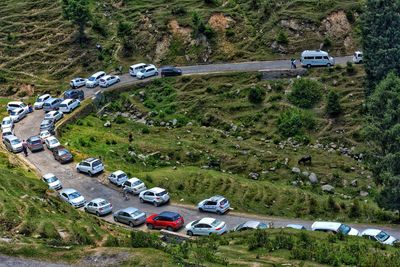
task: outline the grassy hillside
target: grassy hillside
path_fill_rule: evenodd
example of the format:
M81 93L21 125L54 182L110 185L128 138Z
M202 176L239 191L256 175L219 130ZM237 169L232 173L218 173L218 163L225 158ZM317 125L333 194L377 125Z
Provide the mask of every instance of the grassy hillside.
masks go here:
M92 18L86 31L88 39L83 45L76 42L76 28L63 18L60 1L40 0L36 1L22 0L3 0L0 12L0 91L1 95L12 95L19 92L20 96L32 93L33 89L45 91L59 90L73 75L86 75L100 69L113 70L116 66L123 65L126 71L130 64L140 61L151 61L160 64L189 64L209 62L269 59L282 57L289 58L307 48L319 48L321 43L334 54L350 54L358 46L357 35L357 19L361 9L361 1L338 0L276 1L254 0L250 1L234 0L195 1L191 0L179 1L156 0L149 2L126 0L112 0L90 1ZM102 52L97 51L95 47L96 42L103 46Z
M310 78L325 81L324 96L332 88L339 93L343 114L337 118L329 119L325 112L326 99L324 97L312 110L300 110L312 123L312 129L302 129L298 135L289 138L278 128L281 115L294 107L287 99L293 84L289 80L273 81L261 81L257 74L250 73L184 77L176 79L160 79L143 88L134 87L118 98L118 94L111 92L107 94L111 102L105 115L97 117L92 115L78 121L73 125L68 125L63 129L62 140L81 158L95 155L104 157L109 172L119 169L125 170L129 175L138 176L151 185L160 185L169 189L174 199L195 203L207 196L218 193L228 197L236 210L283 216L315 218L329 218L341 220L384 221L393 219L392 215L377 208L373 199L378 190L364 164L350 157L358 154L363 148L360 131L363 119L362 114L363 92L361 88L363 73L361 69L357 69L355 74L344 68L337 67L329 70L316 70L310 74ZM267 93L263 104L251 104L247 97L252 87L262 88ZM313 159L312 166L302 166L296 162L304 155L311 155ZM335 187L335 194L324 193L322 187L325 183ZM311 184L307 176L315 172L319 183ZM138 113L147 114L146 120L150 127L137 119ZM299 167L303 173L293 173L292 167ZM113 127L107 128L102 125L109 120ZM360 192L367 192L368 196L360 196ZM348 156L341 152L348 151Z

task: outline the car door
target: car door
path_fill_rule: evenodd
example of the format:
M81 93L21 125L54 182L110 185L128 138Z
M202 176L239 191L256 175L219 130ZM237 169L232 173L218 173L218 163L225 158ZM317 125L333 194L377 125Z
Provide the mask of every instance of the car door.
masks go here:
M205 205L204 206L204 210L209 211L214 211L215 209L216 202L214 201L206 201Z
M146 201L152 202L154 198L154 193L152 192L146 192L144 195Z
M130 192L132 190L131 185L132 184L128 181L126 181L121 185L127 187Z
M93 207L94 203L92 202L90 202L87 206L87 211L91 213L93 213Z
M193 229L194 231L192 232L196 235L205 235L205 233L206 225L204 224L198 224L194 226Z
M128 216L129 214L125 212L119 212L118 216L118 220L121 222L126 223L128 223Z
M68 202L68 195L66 193L62 193L61 195L61 199Z

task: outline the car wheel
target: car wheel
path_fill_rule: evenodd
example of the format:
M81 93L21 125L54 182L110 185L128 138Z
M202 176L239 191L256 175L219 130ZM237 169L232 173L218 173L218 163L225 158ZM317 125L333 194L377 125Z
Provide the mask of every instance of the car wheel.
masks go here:
M89 171L88 170L88 175L91 177L94 175Z
M328 68L332 66L331 65L329 62L327 65Z
M192 236L194 235L192 231L188 230L190 231L187 231L187 235Z
M117 217L113 217L113 218L115 222L119 222Z
M224 214L219 210L217 210L217 214L220 215Z
M169 226L169 227L166 228L166 230L170 231L174 231L174 229L173 228Z
M158 76L158 72L155 72L155 76Z
M154 226L152 224L147 224L145 225L149 228L147 229L152 229L150 230L154 229Z
M96 212L96 216L100 217L100 214L97 210Z
M120 82L120 79L117 79L117 83Z
M87 208L84 208L84 211L88 213L88 212Z
M143 198L139 198L140 202L143 203L144 203L144 202Z
M80 173L81 173L81 171L78 167L77 169L77 172Z
M311 64L308 64L307 67L308 68L310 69L311 68Z
M134 226L133 222L130 221L129 224L129 226L133 228L135 225Z
M154 200L153 205L156 207L160 206L159 205L159 203L155 201Z
M200 211L198 212L204 212L204 211L200 206L198 210Z

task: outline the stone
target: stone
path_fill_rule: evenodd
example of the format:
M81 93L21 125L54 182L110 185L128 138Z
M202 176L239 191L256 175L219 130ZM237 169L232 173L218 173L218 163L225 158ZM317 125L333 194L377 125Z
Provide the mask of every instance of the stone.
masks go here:
M330 193L334 193L335 189L334 187L328 184L321 186L321 189L325 192Z
M172 121L172 125L175 126L177 123L178 122L177 119L173 119Z
M362 197L366 197L370 194L368 192L364 191L360 191L360 196Z
M255 172L250 172L249 175L250 178L254 180L258 180L259 176L260 176L259 173Z
M309 177L310 174L308 173L310 172L304 171L303 170L302 175L305 177Z
M163 121L161 121L160 124L160 126L165 126L166 123Z
M237 138L238 141L243 141L243 137L239 136Z
M106 127L111 127L111 122L110 121L106 121L103 126Z
M292 169L292 173L299 174L301 173L301 170L297 167L293 167Z
M192 126L194 124L192 122L188 122L187 125L188 126Z
M358 185L358 181L359 180L355 179L353 180L352 180L350 184L352 185L350 186L357 187Z
M310 184L316 184L318 183L318 179L315 173L311 173L308 178L310 179L308 180L312 183Z

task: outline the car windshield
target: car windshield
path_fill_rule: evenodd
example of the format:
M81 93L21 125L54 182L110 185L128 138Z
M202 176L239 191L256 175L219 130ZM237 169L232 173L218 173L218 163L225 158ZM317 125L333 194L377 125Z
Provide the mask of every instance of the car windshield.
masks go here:
M43 102L43 98L42 97L38 97L36 100L36 102Z
M139 185L143 183L141 180L136 180L138 181L133 182L132 185L135 186Z
M17 111L13 110L13 112L12 110L10 114L13 115L17 115L19 113Z
M156 193L156 196L162 196L168 193L165 191L161 191L163 192Z
M95 79L95 77L91 77L87 80L92 81L96 80Z
M139 210L137 210L129 214L133 217L135 217L140 215L143 213Z
M215 227L219 225L221 222L221 221L215 219L211 224L211 226Z
M388 238L389 240L390 234L389 236L386 232L382 231L375 237L380 241L383 242L387 240Z
M58 143L58 140L56 139L50 139L49 142L50 144L54 144Z
M350 232L351 229L352 228L344 224L341 224L341 225L338 230L338 232L342 232L341 233L346 235L347 234Z
M15 139L11 141L12 146L13 145L17 145L21 143L21 141L17 139Z
M31 140L30 143L34 145L39 144L41 144L41 140L35 139L33 140Z
M6 119L1 122L3 123L1 124L6 125L11 123L11 120L10 119Z
M260 229L267 229L268 227L268 225L264 223L260 223L257 228Z
M60 149L62 150L58 150L58 154L61 156L68 154L69 154L69 151L65 149Z
M101 201L99 204L100 207L105 206L109 204L108 202L104 200L105 201Z
M60 104L60 107L67 107L67 104Z
M68 195L69 199L73 199L77 198L81 196L79 192L76 191Z
M58 180L55 176L51 176L53 177L45 178L45 179L47 183L51 183L54 182Z

